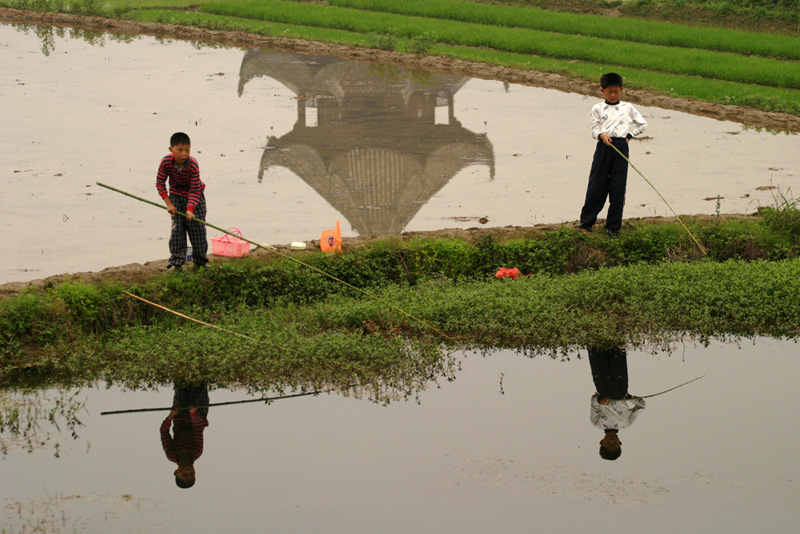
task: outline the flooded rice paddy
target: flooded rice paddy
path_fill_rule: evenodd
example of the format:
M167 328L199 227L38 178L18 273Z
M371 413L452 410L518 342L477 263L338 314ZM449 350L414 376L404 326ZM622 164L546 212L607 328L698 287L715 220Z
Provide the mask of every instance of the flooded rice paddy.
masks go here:
M470 353L461 357L462 368L451 382L429 383L412 399L380 404L334 394L208 408L202 454L195 460L195 486L181 490L174 481L175 464L167 459L158 431L168 411L100 416L105 411L171 406L173 389L132 393L101 385L72 393L81 404L74 438L61 417L62 433L42 418L38 437L51 433L45 443L29 448L7 432L0 434L6 451L0 463L2 505L0 519L7 532L33 532L33 522L45 526L41 532L387 532L547 532L552 533L640 531L654 534L675 532L794 533L800 518L800 468L795 386L800 369L795 344L759 339L738 345L714 343L709 347L677 346L671 355L628 351L629 392L641 396L657 393L702 375L703 379L650 399L631 425L619 431L623 452L616 461L603 460L598 453L603 431L590 423L590 407L594 386L585 350L562 361L501 351L486 357ZM245 393L210 389L211 403L249 398Z
M596 99L545 89L296 53L212 47L148 37L119 37L4 24L0 26L0 64L6 74L0 84L6 117L1 126L3 194L0 198L0 228L3 234L0 284L166 258L169 220L166 212L94 185L99 181L158 202L154 185L156 169L173 131L187 131L207 186L208 221L222 227L236 227L256 242L277 244L313 240L340 219L344 237L444 229L568 222L576 220L582 204L594 142L589 135L589 109ZM635 142L630 157L679 214L750 213L797 188L797 136L751 129L744 125L640 106L650 125L643 140ZM634 217L672 214L646 182L631 171L625 216Z

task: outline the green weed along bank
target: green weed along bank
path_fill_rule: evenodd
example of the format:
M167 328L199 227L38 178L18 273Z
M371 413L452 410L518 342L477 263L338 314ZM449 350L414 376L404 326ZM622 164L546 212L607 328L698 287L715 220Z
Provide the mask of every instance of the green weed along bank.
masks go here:
M210 380L216 384L255 387L306 387L332 383L415 384L446 375L452 368L451 351L460 348L504 348L552 354L593 344L626 344L663 347L683 339L732 339L762 336L797 338L800 324L800 259L773 262L709 261L616 267L561 276L538 274L516 280L429 280L416 286L390 285L375 292L378 296L399 306L419 321L393 312L375 300L336 295L303 307L291 304L265 309L241 306L225 314L209 314L213 323L252 337L249 341L185 321L156 318L149 323L120 326L103 334L83 333L38 346L4 347L0 371L3 384L91 381L101 379L137 387L181 381ZM460 342L454 346L427 328L428 323ZM205 316L199 307L192 315Z
M504 347L536 351L559 351L594 343L666 344L684 337L768 336L795 337L800 326L798 238L800 227L796 210L762 210L763 216L688 222L710 252L705 258L677 223L628 225L617 240L564 228L547 233L521 229L512 239L496 240L490 233L467 239L386 239L336 255L304 252L296 257L407 312L411 317L289 260L254 258L217 263L201 273L157 277L139 285L66 283L0 300L0 381L104 379L140 384L204 377L223 383L252 384L344 383L352 380L405 383L446 372L449 365L442 347ZM192 323L124 295L125 290L187 315L254 338L248 340ZM494 273L502 266L515 266L530 276L513 281L496 279ZM433 328L456 340L441 337Z

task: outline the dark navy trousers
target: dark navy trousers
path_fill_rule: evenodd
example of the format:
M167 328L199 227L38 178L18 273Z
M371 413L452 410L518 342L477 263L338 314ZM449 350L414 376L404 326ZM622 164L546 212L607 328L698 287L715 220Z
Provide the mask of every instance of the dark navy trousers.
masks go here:
M590 346L588 350L589 360L596 391L600 397L606 397L612 399L625 399L628 393L628 383L627 354L625 349L621 348L604 349Z
M606 228L610 231L617 231L621 229L627 179L628 163L612 147L605 145L602 141L598 141L592 162L585 202L580 215L580 224L590 226L595 224L598 216L604 206L607 196L609 200L609 207L606 222ZM612 144L628 158L629 152L628 141L624 138L612 138Z

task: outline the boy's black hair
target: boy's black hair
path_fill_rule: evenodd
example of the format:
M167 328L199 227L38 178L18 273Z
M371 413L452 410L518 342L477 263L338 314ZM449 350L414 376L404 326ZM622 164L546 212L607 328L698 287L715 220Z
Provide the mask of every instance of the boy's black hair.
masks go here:
M175 146L179 144L191 145L190 138L186 133L180 132L176 132L171 136L170 141L170 147Z
M605 89L605 88L614 86L615 87L623 87L623 79L619 74L611 72L613 73L607 73L602 75L600 80L601 88Z
M620 447L616 450L611 450L607 449L602 445L600 445L599 454L603 459L608 460L615 460L620 457L622 452Z
M176 474L175 479L176 484L179 488L186 489L191 488L195 483L196 478L187 479L183 479L179 478Z

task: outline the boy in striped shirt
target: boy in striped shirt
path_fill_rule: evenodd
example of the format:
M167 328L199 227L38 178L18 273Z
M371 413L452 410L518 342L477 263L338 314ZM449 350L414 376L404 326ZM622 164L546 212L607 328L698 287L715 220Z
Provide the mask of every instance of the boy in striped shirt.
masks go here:
M580 228L590 232L605 204L606 196L610 200L606 223L606 229L609 237L616 237L621 227L627 178L629 149L628 144L631 138L643 133L647 127L646 121L631 103L620 101L623 82L622 77L615 73L606 73L601 78L601 92L606 99L592 107L592 137L598 140L593 158L585 200L580 217ZM626 156L623 158L613 147Z
M157 172L156 188L158 193L165 202L168 211L172 218L172 228L169 242L170 256L167 269L173 269L173 272L181 271L187 255L187 234L192 246L192 255L195 268L205 267L208 263L207 252L208 248L205 225L193 219L206 220L206 203L204 195L205 184L200 180L198 161L190 155L191 145L189 136L181 131L171 135L169 154L162 159ZM179 216L177 212L185 213L187 217Z

